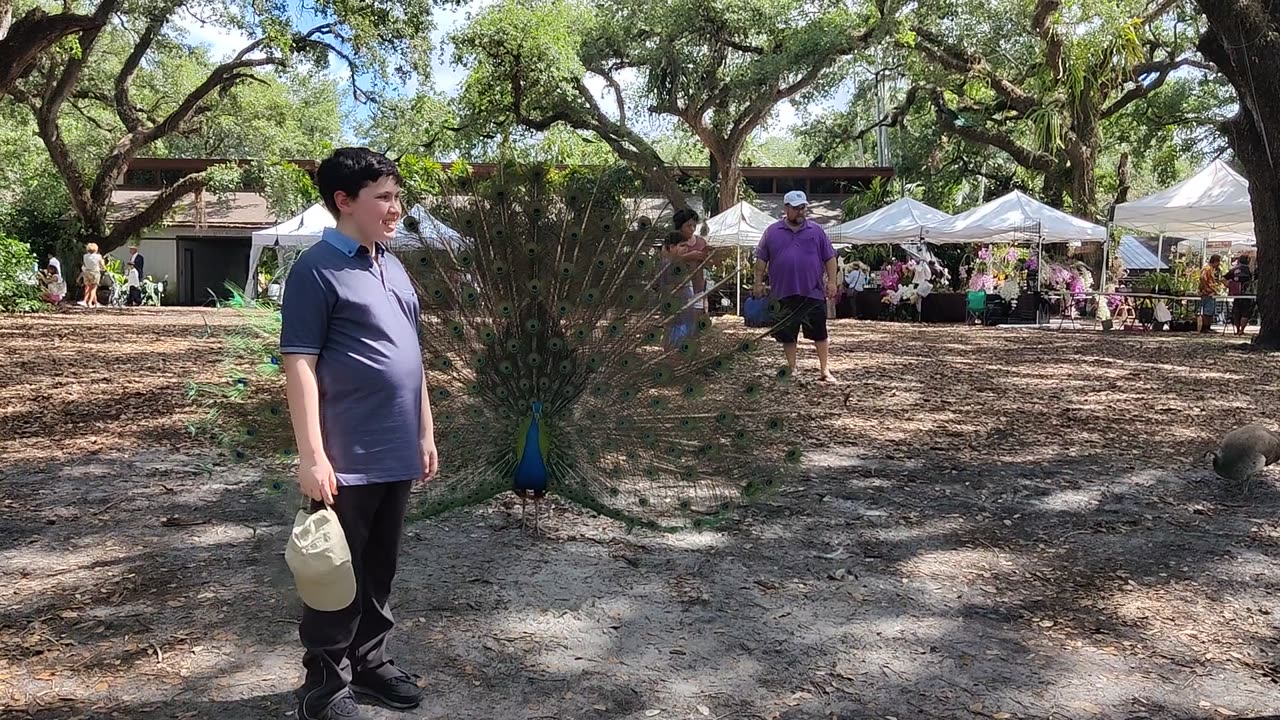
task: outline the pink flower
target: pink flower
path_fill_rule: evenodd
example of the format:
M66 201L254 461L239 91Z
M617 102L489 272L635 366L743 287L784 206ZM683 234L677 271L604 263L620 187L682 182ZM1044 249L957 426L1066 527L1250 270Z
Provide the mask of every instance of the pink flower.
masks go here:
M992 254L990 248L983 246L979 251L977 256L979 260L986 261L991 260Z
M1018 258L1019 253L1016 247L1010 246L1005 254L1005 258L1006 262L1016 262Z

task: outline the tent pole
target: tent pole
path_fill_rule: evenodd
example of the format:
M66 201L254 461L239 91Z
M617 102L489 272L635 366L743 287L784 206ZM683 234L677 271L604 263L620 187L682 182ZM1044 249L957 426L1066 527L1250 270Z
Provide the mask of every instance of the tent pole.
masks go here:
M742 275L741 258L741 246L736 246L736 265L737 269L736 286L736 310L739 317L745 317L742 307L741 291L741 287L743 279Z
M1158 235L1158 242L1157 259L1158 263L1163 263L1163 252L1164 234L1163 232ZM1157 265L1156 271L1159 271L1159 266Z
M1106 226L1106 237L1104 244L1103 261L1100 276L1100 283L1098 289L1099 292L1105 292L1109 262L1110 242L1112 230L1112 226L1109 221Z

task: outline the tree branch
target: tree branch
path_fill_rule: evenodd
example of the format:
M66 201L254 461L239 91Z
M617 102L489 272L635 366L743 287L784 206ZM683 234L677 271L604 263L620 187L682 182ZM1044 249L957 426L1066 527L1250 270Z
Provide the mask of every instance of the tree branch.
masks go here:
M0 35L0 96L10 92L16 83L28 75L35 66L37 59L64 38L78 33L97 32L103 28L121 0L102 0L95 12L89 16L68 12L51 15L40 8L32 8L9 27L7 34Z
M117 114L128 131L137 132L143 123L130 99L130 85L145 55L151 48L170 15L172 7L167 5L159 10L149 21L124 62L115 80L113 102Z
M159 139L178 131L187 122L203 112L202 106L212 93L223 91L250 76L245 70L283 64L283 58L270 56L253 58L248 57L264 46L266 39L259 39L246 46L233 58L215 68L203 82L189 93L169 115L159 122L147 128L139 127L120 140L100 165L89 198L94 205L105 206L112 190L127 169L128 164L141 150ZM317 34L332 31L332 24L324 24L294 38L295 47L315 43L326 44L313 39Z
M628 125L622 87L613 76L611 72L602 67L589 67L588 70L603 79L613 92L620 124Z
M1032 28L1045 44L1046 63L1055 79L1061 80L1065 71L1065 67L1063 63L1063 47L1062 38L1057 28L1052 22L1054 14L1061 8L1061 0L1038 0L1032 19Z
M1113 116L1133 103L1146 97L1163 86L1173 71L1183 67L1195 67L1203 69L1214 68L1214 66L1193 58L1185 58L1174 61L1154 62L1142 64L1134 67L1134 77L1139 78L1138 84L1131 88L1102 110L1099 118L1104 120ZM1141 78L1153 73L1157 74L1150 82L1142 83Z
M912 28L918 39L915 48L946 69L964 75L987 80L994 91L1006 100L1010 107L1024 114L1031 112L1036 106L1035 98L1011 81L998 74L982 57L947 42L939 35L924 27L916 26Z
M104 253L121 246L135 238L148 228L162 221L165 215L179 200L192 193L205 187L206 179L203 173L186 176L176 183L157 194L146 207L129 217L115 223L109 234L105 235L100 250Z
M1058 172L1057 164L1050 154L1028 148L1020 144L1008 133L998 132L982 127L959 126L955 121L956 112L944 103L941 92L934 91L930 101L934 105L936 121L944 130L972 143L990 146L1004 152L1017 163L1025 168L1043 173L1048 176Z

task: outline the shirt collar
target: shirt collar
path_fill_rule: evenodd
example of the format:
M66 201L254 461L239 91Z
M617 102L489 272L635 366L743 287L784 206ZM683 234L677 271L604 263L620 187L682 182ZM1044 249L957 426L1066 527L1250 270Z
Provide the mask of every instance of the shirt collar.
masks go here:
M784 217L779 220L780 227L792 233L799 233L804 231L810 227L810 225L814 224L812 220L806 217L799 228L794 228L790 225L785 217Z
M335 228L325 228L322 234L322 239L345 254L349 257L354 257L362 246L359 242L348 236ZM385 249L382 243L376 243L376 248L379 256L383 253Z

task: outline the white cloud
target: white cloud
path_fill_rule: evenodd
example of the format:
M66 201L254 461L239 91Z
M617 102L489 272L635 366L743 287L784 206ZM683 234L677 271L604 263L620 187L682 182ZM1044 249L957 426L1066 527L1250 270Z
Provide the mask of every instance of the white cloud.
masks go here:
M238 30L204 23L186 11L180 11L174 20L174 25L184 32L189 42L196 45L202 45L208 48L213 59L224 60L236 54L251 42L250 38Z

